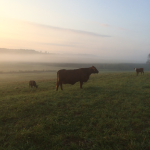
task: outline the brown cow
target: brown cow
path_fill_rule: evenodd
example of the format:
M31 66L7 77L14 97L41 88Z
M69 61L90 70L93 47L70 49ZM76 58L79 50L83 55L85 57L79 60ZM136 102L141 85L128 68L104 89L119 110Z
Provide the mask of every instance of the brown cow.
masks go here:
M82 89L83 82L87 82L89 78L89 76L93 73L98 73L98 70L93 66L89 68L82 68L71 70L67 70L63 69L58 71L57 74L57 79L56 88L57 92L60 84L61 87L61 91L62 89L63 91L62 84L70 84L74 85L75 83L80 81L80 88Z
M140 71L142 76L142 72L144 76L144 68L134 68L135 72L136 71L138 77L138 74Z
M30 88L34 87L38 88L38 86L34 80L30 80L32 81L29 81L29 87L32 87Z

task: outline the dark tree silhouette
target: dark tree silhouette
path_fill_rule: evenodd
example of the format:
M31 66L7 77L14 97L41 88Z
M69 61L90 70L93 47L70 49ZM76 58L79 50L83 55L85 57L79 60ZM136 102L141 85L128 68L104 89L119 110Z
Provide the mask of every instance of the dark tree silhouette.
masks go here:
M149 53L148 58L146 63L149 64L150 64L150 55Z

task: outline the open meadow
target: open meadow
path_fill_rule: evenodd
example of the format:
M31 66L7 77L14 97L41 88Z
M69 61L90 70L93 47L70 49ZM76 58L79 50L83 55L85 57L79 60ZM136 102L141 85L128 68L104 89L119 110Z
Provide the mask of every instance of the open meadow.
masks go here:
M74 85L63 85L63 91L60 90L56 91L56 72L24 73L16 73L10 74L6 73L0 74L0 149L3 150L69 150L80 150L84 149L97 150L150 150L150 72L147 72L143 75L136 76L135 70L132 72L111 72L95 74L91 75L89 81L83 84L83 89L79 89L79 82ZM40 88L29 88L28 80L35 80Z

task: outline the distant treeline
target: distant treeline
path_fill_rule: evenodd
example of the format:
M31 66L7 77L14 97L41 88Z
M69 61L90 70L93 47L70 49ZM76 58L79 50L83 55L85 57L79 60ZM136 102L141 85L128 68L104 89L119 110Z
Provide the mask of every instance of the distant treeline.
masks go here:
M46 51L45 52L33 50L31 49L10 49L4 48L0 48L0 53L9 54L52 54L54 53L50 53Z

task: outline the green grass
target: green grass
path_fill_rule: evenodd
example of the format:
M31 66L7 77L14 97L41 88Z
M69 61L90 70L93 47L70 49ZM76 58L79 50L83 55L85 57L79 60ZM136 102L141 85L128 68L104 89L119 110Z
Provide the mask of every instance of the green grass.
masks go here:
M22 75L16 74L16 78L10 75L6 75L8 80L4 80L4 77L0 77L0 149L9 150L48 150L52 149L57 150L85 150L89 149L94 150L150 150L150 72L146 72L144 76L136 76L135 72L116 72L114 73L101 73L92 75L87 83L83 84L83 89L81 90L78 82L74 85L63 85L64 90L55 91L56 83L56 79L48 73L40 74L25 74L22 79ZM35 79L40 88L31 90L28 86L28 79Z

